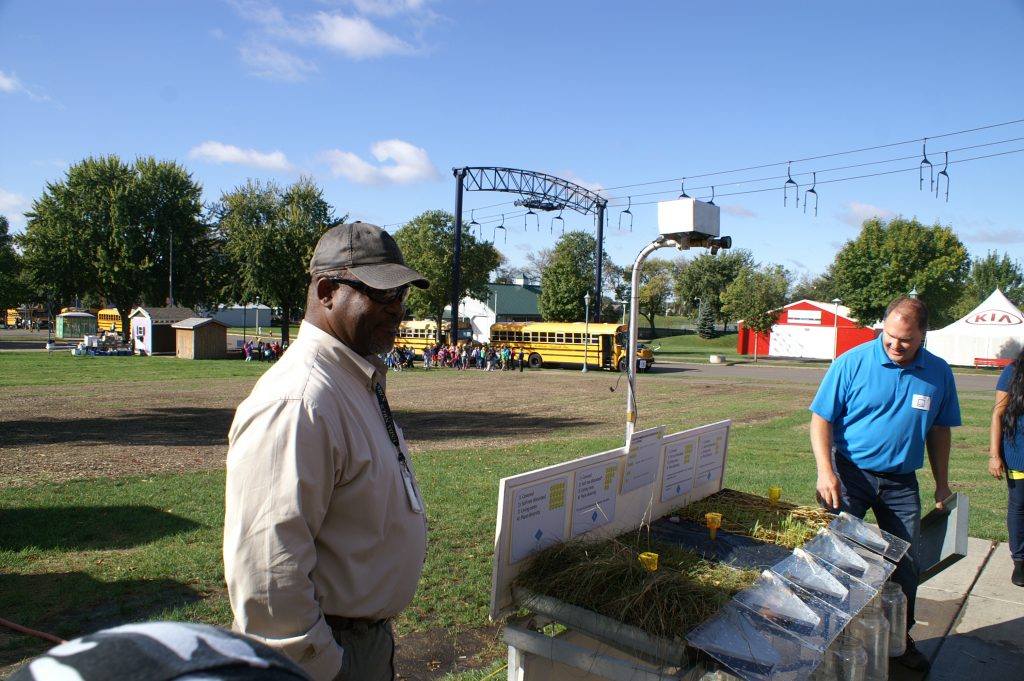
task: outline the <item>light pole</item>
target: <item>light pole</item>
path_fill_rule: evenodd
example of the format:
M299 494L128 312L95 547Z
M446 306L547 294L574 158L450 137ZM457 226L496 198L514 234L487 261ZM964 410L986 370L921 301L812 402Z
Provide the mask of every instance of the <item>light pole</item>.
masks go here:
M257 337L261 336L261 327L260 310L259 306L260 304L260 300L259 296L256 296L255 300L257 305L255 305L256 309L257 333Z
M917 299L919 295L916 289L915 285L910 292L909 291L908 295L910 298Z
M837 297L832 300L834 307L834 339L833 356L832 360L835 361L838 353L838 307L841 302L841 299Z
M590 337L589 336L589 308L590 296L589 291L586 292L584 297L585 305L585 327L584 350L584 361L582 369L582 372L588 372L588 353Z

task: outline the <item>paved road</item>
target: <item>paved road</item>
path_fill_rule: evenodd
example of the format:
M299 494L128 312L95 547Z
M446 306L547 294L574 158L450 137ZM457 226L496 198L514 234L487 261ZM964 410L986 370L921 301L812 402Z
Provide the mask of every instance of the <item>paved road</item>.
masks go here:
M717 379L736 379L791 382L818 385L828 367L823 364L816 364L812 366L782 365L769 361L756 363L726 364L691 363L664 361L659 360L651 372L655 374L683 374L687 377ZM986 373L958 373L954 372L959 392L983 392L989 395L995 388L998 372L994 370Z

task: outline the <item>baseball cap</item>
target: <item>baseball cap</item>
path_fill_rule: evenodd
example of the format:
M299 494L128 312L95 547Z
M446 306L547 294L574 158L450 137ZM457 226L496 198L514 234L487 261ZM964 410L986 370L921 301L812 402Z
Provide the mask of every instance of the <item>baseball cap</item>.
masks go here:
M309 271L311 275L345 269L353 276L372 288L389 289L411 284L422 289L429 288L429 282L422 274L407 266L397 243L391 235L376 225L356 221L356 222L337 225L329 229L320 239L311 258Z

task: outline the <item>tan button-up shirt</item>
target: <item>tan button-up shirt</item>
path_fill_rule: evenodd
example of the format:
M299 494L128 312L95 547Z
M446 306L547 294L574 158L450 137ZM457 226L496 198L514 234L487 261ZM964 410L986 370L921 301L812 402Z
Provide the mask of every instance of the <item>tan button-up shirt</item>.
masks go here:
M332 679L341 668L342 654L323 615L376 619L395 616L409 604L417 586L426 552L426 518L410 501L410 494L420 495L414 479L410 488L404 482L395 446L389 436L373 386L385 379L376 366L321 329L304 322L294 343L257 383L249 397L240 404L230 430L225 504L224 563L235 628L279 650L300 664L314 679ZM407 459L408 451L400 429L395 429Z

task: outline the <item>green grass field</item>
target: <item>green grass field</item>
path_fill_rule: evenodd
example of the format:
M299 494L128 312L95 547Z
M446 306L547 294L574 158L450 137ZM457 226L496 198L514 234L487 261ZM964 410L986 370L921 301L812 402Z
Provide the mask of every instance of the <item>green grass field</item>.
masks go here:
M173 619L228 625L231 618L223 583L221 548L224 475L220 470L122 476L16 486L4 485L6 449L0 446L0 617L67 637L128 620ZM400 634L442 629L457 632L487 624L498 479L621 445L624 386L611 394L619 375L548 370L497 376L483 372L413 371L389 375L389 388L398 417L417 447L413 458L430 513L430 545L423 578L413 604L397 623ZM806 409L815 387L764 381L726 382L687 378L685 373L640 375L637 392L643 428L664 423L670 432L727 418L734 419L725 486L764 495L769 485L782 485L786 501L812 504L815 475L808 442ZM0 384L11 388L44 385L64 392L78 385L152 384L160 392L206 380L236 387L241 379L255 379L266 366L235 361L182 361L171 358L73 357L66 353L0 353ZM988 477L985 466L991 400L966 394L961 401L965 426L954 430L953 488L972 496L971 536L1005 540L1005 487ZM36 640L0 634L0 670L46 648ZM695 344L696 335L668 344L682 354L720 352L736 338L715 339L719 346ZM926 505L931 497L931 479L926 469L920 475ZM460 414L476 414L472 429L459 430ZM452 415L452 423L426 421L439 409ZM27 424L9 423L0 415L2 436ZM478 436L487 436L490 422L496 435L483 444ZM476 671L461 678L481 678Z

